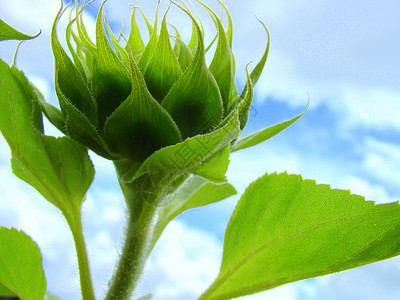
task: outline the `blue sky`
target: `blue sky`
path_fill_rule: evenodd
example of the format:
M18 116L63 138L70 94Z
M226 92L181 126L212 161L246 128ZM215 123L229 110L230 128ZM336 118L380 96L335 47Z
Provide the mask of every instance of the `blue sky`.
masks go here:
M252 116L243 135L297 115L305 108L309 92L311 99L311 107L305 116L284 132L262 145L232 155L228 178L238 189L240 194L249 183L266 172L289 172L359 194L381 203L400 200L399 174L400 164L400 49L398 12L400 4L397 0L375 1L284 0L280 1L260 0L246 1L226 0L234 21L234 51L236 56L238 85L243 86L245 65L260 58L267 38L255 15L267 24L271 33L272 46L266 68L256 87ZM155 299L195 299L212 281L217 274L221 257L223 234L239 196L235 196L223 202L185 213L169 226L150 258L140 288L140 293L155 292ZM13 177L9 165L9 149L2 138L0 144L0 226L20 228L33 237L41 247L48 284L48 289L66 299L79 299L78 277L72 238L60 213L24 183ZM125 217L122 200L111 162L92 155L96 168L96 177L83 208L85 229L97 295L101 296L113 269L123 235ZM331 299L399 299L400 259L394 259L337 274L291 284L248 298L253 299ZM0 5L0 18L29 34L44 30L39 38L22 44L16 63L42 91L49 102L56 103L53 87L53 60L50 50L49 34L53 19L59 7L57 0L1 0ZM118 32L122 16L129 21L129 0L108 0L105 11L111 24ZM11 64L17 42L10 41L0 44L0 57ZM167 20L181 28L184 37L188 22L172 12ZM153 17L155 1L137 0L134 5L141 6L147 15ZM100 1L90 6L90 13L96 13ZM58 134L56 130L47 125L47 134ZM216 0L207 0L207 4L218 8ZM88 14L87 23L93 25L93 15ZM210 22L205 22L205 28L211 28ZM164 9L169 1L161 1Z

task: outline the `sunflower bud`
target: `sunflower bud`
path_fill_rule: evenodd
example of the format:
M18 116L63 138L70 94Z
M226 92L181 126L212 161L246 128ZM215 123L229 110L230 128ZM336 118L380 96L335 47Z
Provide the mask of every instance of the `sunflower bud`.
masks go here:
M249 111L252 95L252 84L249 76L244 92L239 97L234 82L234 57L231 49L232 41L232 24L228 11L223 7L228 17L228 27L226 31L220 19L210 8L203 4L215 24L217 31L215 54L209 66L206 64L203 32L198 22L186 7L180 7L192 21L192 38L188 45L181 39L177 28L175 37L170 34L167 27L167 11L163 17L160 30L157 29L157 12L153 27L142 12L150 37L148 43L144 44L136 19L137 8L133 9L129 38L122 47L121 34L117 39L110 29L104 15L103 2L98 14L96 24L96 42L91 41L82 20L82 12L85 6L76 7L76 17L67 25L66 35L70 56L66 54L57 37L56 30L57 24L63 13L62 8L57 15L52 30L52 48L55 59L55 86L61 111L46 103L42 103L42 110L52 123L64 133L103 157L114 160L125 159L141 162L161 148L179 143L191 137L210 133L220 128L237 107L239 107L240 130L244 127ZM73 24L77 30L72 30Z

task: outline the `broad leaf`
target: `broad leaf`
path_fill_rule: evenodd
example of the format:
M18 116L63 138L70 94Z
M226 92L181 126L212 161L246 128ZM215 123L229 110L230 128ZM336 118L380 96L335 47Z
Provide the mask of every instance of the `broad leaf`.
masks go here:
M38 36L41 32L41 30L38 34L34 35L28 35L21 32L15 29L0 19L0 41L5 40L25 40L32 39Z
M260 144L276 135L281 132L294 123L304 115L308 109L309 103L307 107L303 112L297 116L291 119L271 126L254 133L246 137L239 140L231 146L231 152L233 152L251 147Z
M202 164L225 147L240 134L238 117L237 113L231 115L225 126L209 134L195 136L175 145L163 148L156 152L146 159L137 171L129 172L125 174L123 181L127 182L131 182L143 175L147 173L164 173L181 174L194 172Z
M17 295L15 293L11 291L6 287L0 283L0 300L2 296L3 297L16 297Z
M15 174L21 179L32 185L36 189L50 202L61 210L68 219L72 218L73 212L79 209L85 194L94 177L94 169L86 150L69 138L65 137L57 139L53 137L43 135L43 128L37 96L35 89L28 81L22 72L18 71L14 66L10 68L0 59L0 130L11 148L12 156L12 167Z
M300 175L276 174L266 174L251 184L244 193L235 210L225 235L223 258L220 272L214 283L199 299L229 299L254 293L273 288L286 283L345 270L400 255L400 209L399 202L379 205L344 190L333 190L327 185L317 185L315 181L303 180Z
M191 18L196 27L198 43L196 53L190 65L171 89L163 100L162 105L170 114L177 124L181 132L184 139L199 134L207 133L215 126L220 123L223 115L223 103L218 86L213 76L207 67L205 57L204 42L200 27L188 11L182 8Z
M24 300L36 300L43 299L46 289L46 282L42 265L42 259L39 248L33 240L24 233L13 228L9 229L0 226L0 296L4 296L15 295ZM1 292L8 290L12 292L7 295Z

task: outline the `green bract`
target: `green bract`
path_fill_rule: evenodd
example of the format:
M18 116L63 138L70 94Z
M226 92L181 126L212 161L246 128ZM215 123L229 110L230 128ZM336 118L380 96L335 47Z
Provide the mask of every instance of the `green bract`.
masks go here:
M132 13L129 39L116 38L110 29L104 15L103 2L98 14L96 24L96 41L91 41L82 20L82 14L85 4L76 7L76 14L67 27L66 35L70 56L63 49L57 37L56 28L64 10L61 8L53 24L51 43L55 60L55 85L61 111L46 103L41 103L43 112L54 125L64 133L98 154L108 159L117 160L125 159L141 162L161 148L179 143L190 137L215 132L237 111L241 131L247 122L253 94L251 81L256 82L265 63L268 47L261 61L249 78L241 97L238 95L234 80L234 59L231 47L232 43L232 24L228 10L222 5L228 19L228 25L226 30L220 18L208 7L200 2L208 12L217 29L216 50L210 65L206 65L203 31L187 7L176 6L186 12L193 25L191 41L186 45L175 26L176 36L170 34L167 27L167 11L162 18L161 27L158 32L157 13L153 27L142 13L150 36L148 43L144 45L141 33L136 21L136 7ZM232 135L231 142L238 137Z

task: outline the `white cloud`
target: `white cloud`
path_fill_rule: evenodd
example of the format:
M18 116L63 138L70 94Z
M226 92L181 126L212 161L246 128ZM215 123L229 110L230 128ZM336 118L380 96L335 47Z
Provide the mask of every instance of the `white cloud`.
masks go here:
M342 115L347 125L369 127L380 129L394 128L398 130L400 88L398 83L400 62L398 54L400 47L399 41L395 38L400 26L396 13L400 7L397 1L387 1L383 3L368 0L362 4L351 2L311 1L278 1L257 1L239 10L232 10L237 23L236 32L238 39L236 46L238 76L244 81L243 67L250 60L255 60L260 57L265 43L265 34L261 26L249 17L253 12L268 25L271 33L271 49L265 71L255 89L261 99L271 96L287 102L293 106L305 105L307 91L311 94L312 108L326 102L338 115Z
M398 171L400 167L400 147L396 142L396 144L385 142L372 138L367 138L364 143L364 149L362 150L364 154L362 165L363 169L370 174L370 175L383 183L388 186L398 188L398 184L400 179L400 176Z

